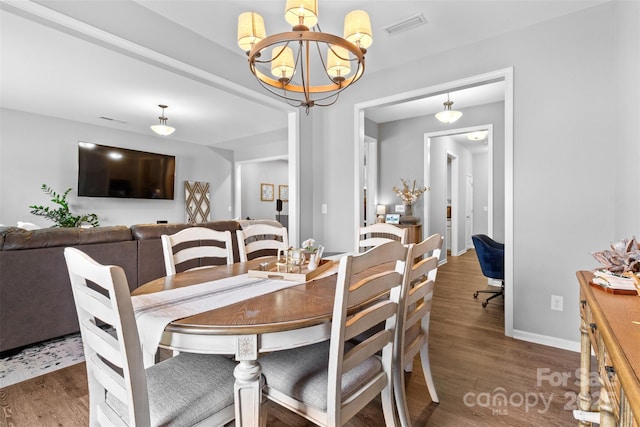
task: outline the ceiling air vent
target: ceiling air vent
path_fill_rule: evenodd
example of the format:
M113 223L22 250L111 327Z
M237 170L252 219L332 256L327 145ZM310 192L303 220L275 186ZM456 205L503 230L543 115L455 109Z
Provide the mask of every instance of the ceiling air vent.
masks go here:
M119 123L123 124L127 124L127 122L125 121L120 120L107 117L103 116L98 117L103 120L116 122Z
M388 26L384 28L388 35L394 35L404 31L406 31L425 24L427 23L426 19L422 13L418 13L403 20L397 23Z

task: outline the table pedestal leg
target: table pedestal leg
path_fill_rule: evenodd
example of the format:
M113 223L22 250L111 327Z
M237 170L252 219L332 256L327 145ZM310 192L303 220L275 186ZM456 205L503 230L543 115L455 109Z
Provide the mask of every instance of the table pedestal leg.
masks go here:
M245 336L238 338L238 347L236 353L236 359L239 363L234 370L235 381L234 388L235 410L235 423L237 427L252 427L257 426L262 427L266 427L266 407L263 403L263 396L262 392L264 385L264 381L261 375L261 368L257 360L257 336Z
M234 389L236 425L238 427L266 426L266 412L262 403L262 390L264 386L264 382L261 376L261 368L257 361L240 361L234 370L235 382Z

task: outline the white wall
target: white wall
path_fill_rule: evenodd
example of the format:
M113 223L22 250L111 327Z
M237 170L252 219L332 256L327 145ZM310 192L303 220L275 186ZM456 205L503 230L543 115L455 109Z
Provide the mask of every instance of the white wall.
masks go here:
M242 164L241 169L241 196L242 210L240 218L263 219L276 219L276 200L279 195L279 185L288 185L288 162L283 160L277 160L275 161L267 161ZM262 183L274 184L274 199L271 201L261 201L260 184ZM288 203L284 202L283 205L282 215L288 215Z
M614 182L629 181L636 186L629 194L637 196L637 169L629 166L615 178L619 159L630 154L632 163L638 164L637 132L617 130L621 121L636 130L640 112L635 102L630 110L620 111L624 120L610 107L616 105L616 88L626 86L638 89L637 76L615 71L618 65L630 63L636 72L638 56L637 42L626 42L621 47L616 40L639 36L638 4L634 2L612 2L404 65L399 69L366 75L354 88L344 92L339 102L330 108L316 111L316 116L323 115L322 122L331 124L314 143L326 146L327 158L334 162L334 173L326 183L326 191L321 195L330 205L344 206L339 213L329 209L324 222L323 244L332 250L349 250L352 243L354 186L354 104L513 66L514 70L514 276L513 291L514 335L534 341L542 339L555 345L574 345L579 337L578 287L575 275L576 270L593 268L596 263L588 253L606 247L610 241L637 232L638 219L627 219L623 227L614 228L615 212L635 202L618 202L612 189ZM550 295L564 296L564 312L550 311ZM351 140L352 151L345 150L345 139ZM625 9L618 16L617 8Z
M170 140L151 134L147 136L114 129L5 109L1 109L2 125L0 134L0 224L15 225L17 221L33 222L42 226L54 225L43 218L32 215L28 206L35 204L51 205L50 198L40 190L41 184L47 184L60 194L70 187L74 190L66 197L73 213L97 213L101 225L129 225L143 223L154 223L158 220L166 220L170 222L185 222L185 203L184 180L209 182L212 207L212 219L231 219L231 213L227 210L231 204L230 181L231 163L206 147L176 140ZM175 200L153 200L77 197L77 147L78 141L94 142L99 144L176 155Z

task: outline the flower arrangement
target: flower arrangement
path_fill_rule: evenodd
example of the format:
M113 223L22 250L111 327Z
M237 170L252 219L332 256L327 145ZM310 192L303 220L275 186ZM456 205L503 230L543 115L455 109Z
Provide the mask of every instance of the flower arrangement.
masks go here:
M416 187L416 180L414 180L411 189L405 179L401 179L402 184L402 188L398 188L397 186L393 186L393 190L396 194L403 202L403 204L411 206L415 200L416 200L425 192L430 190L430 187Z
M54 222L54 227L80 227L84 222L92 226L99 226L98 216L94 213L81 215L73 215L70 210L66 198L68 194L72 189L68 189L61 195L53 190L44 183L41 188L43 192L52 197L51 201L60 206L57 208L52 208L43 206L31 205L31 213L37 216L41 216Z
M623 239L610 245L610 249L607 249L590 254L608 270L615 273L640 272L640 245L634 236L629 239Z
M314 247L316 241L312 238L310 238L302 242L302 248L306 251L312 253L316 252L319 249L316 247Z

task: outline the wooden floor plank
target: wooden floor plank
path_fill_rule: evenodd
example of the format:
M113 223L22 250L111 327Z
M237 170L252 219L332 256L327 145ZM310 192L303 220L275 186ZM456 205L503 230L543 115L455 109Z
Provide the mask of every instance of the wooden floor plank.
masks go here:
M575 408L578 389L575 371L579 366L579 353L572 352L504 337L504 321L503 302L501 298L493 299L485 309L481 307L482 295L476 300L472 295L475 290L486 288L487 280L482 275L473 250L459 257L449 257L447 263L439 268L431 318L430 356L434 379L440 400L439 404L432 403L427 391L419 359L415 360L413 373L407 373L408 403L414 425L434 427L495 426L575 426L571 410ZM37 378L0 389L0 426L86 426L88 422L88 398L84 362ZM269 402L268 407L268 425L294 427L311 425L307 421ZM379 426L383 424L380 402L376 401L369 405L348 424L353 427ZM558 384L545 379L547 375L565 376L566 380Z

